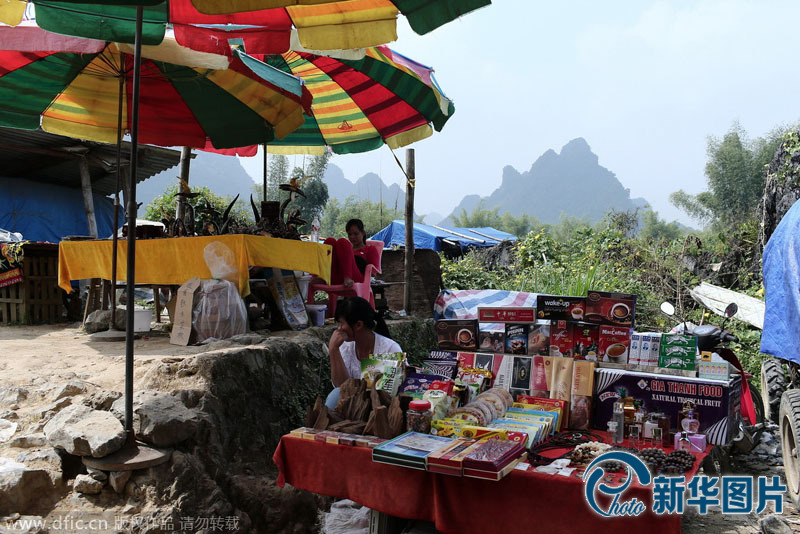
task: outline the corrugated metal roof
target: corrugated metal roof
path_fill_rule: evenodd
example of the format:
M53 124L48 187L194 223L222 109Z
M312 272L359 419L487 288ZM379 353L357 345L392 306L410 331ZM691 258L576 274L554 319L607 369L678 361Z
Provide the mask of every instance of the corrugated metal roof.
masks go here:
M96 194L109 195L114 193L116 185L116 158L117 146L66 137L38 130L25 130L0 127L0 172L3 176L23 178L72 187L81 188L81 178L79 165L80 157L87 157L93 190ZM140 145L137 160L137 183L176 165L180 162L180 151L147 145ZM130 153L130 142L122 143L121 166L127 169Z

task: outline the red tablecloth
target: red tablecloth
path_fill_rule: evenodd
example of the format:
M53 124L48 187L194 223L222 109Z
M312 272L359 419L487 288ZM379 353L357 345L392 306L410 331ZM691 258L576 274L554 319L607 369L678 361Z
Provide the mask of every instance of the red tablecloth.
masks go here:
M397 517L432 521L439 531L447 533L496 532L506 534L539 532L572 534L576 533L641 532L645 534L678 533L681 528L681 515L656 515L652 513L652 492L648 488L631 486L623 495L624 501L634 497L648 505L648 511L637 517L608 519L595 514L584 501L584 482L574 476L566 477L515 470L499 482L456 477L372 462L370 449L330 444L284 436L272 458L280 470L278 485L289 483L296 488L338 498L348 498L365 506ZM698 455L695 469L686 475L688 480L696 471L703 455Z

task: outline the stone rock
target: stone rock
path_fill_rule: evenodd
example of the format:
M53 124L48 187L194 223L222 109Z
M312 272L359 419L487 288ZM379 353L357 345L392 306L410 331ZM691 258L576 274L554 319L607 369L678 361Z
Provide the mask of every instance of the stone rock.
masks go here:
M99 469L94 468L90 467L87 467L87 474L96 480L103 482L105 482L109 477L108 473Z
M14 411L12 410L6 410L2 412L0 412L0 419L5 419L11 421L18 420L19 418L18 414Z
M7 388L0 388L0 407L10 407L16 405L28 398L28 390L18 387L9 387Z
M37 412L40 417L44 420L49 420L62 410L64 408L70 405L72 401L70 397L65 397L60 399L59 399L52 403L38 409Z
M4 419L0 419L0 443L7 441L12 437L18 428L18 424Z
M131 477L131 471L114 471L109 474L109 483L116 493L121 495L124 494L126 485Z
M227 340L236 344L245 345L253 345L258 344L264 341L265 337L261 335L252 333L247 333L234 336Z
M34 434L29 434L15 437L8 442L9 447L24 448L32 448L43 447L47 445L46 439L43 433L36 433Z
M111 310L97 310L91 313L90 313L84 325L86 332L91 334L96 332L108 330L111 323ZM125 331L126 327L125 308L117 308L115 317L116 319L116 328L121 331Z
M55 449L51 447L46 447L39 450L21 452L17 456L16 460L23 463L29 467L40 467L54 472L61 473L63 465L61 457Z
M52 489L51 478L45 470L39 469L30 469L25 465L11 459L0 457L0 516L12 512L25 513L32 509L41 496Z
M104 484L102 481L96 480L89 475L81 474L76 477L73 487L74 491L84 494L99 494L102 490Z
M761 532L764 534L792 534L793 531L791 526L784 518L777 514L771 514L764 517L759 521Z
M44 433L49 443L54 447L64 449L69 453L82 456L102 457L121 449L127 437L121 422L108 412L97 411L82 405L75 405L64 409L51 419L44 427Z
M84 393L86 390L86 384L77 380L72 380L56 388L51 397L54 402L62 398L75 396Z
M165 393L146 390L135 393L133 401L134 427L137 437L141 440L159 447L170 447L195 435L198 425L199 413L187 408L177 398ZM112 406L112 413L124 420L124 399L118 399Z
M116 400L122 397L122 393L115 391L100 391L92 394L83 400L84 405L96 410L109 411Z

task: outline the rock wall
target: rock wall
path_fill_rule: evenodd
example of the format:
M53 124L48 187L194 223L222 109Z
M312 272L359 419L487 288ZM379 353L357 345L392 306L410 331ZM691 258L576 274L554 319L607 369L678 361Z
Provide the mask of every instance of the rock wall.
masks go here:
M784 139L774 158L768 167L764 195L759 207L759 218L761 222L759 236L759 244L762 251L776 227L785 214L800 197L800 132L795 131L787 134Z

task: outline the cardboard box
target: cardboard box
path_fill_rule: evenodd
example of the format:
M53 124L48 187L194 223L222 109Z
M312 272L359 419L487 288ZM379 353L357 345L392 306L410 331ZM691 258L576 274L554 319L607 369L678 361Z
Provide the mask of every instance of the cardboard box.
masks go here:
M582 323L573 323L573 345L572 356L576 359L583 359L596 360L598 352L598 344L599 326Z
M585 315L586 301L584 297L540 295L537 298L537 318L545 320L556 321L562 320L567 321L582 321Z
M192 315L194 304L194 297L202 282L200 278L193 278L180 286L178 290L173 323L170 339L171 344L186 346L193 342L192 319Z
M687 370L694 370L696 366L697 350L697 338L694 336L678 334L662 334L660 343L659 366L665 368Z
M456 319L442 319L435 322L435 329L437 336L439 349L444 350L466 350L471 351L477 349L478 337L478 320Z
M735 414L740 410L741 379L737 374L727 383L720 381L600 368L596 371L593 428L605 430L613 414L613 403L627 396L642 401L644 410L648 412L662 412L669 416L673 430L677 429L678 415L686 401L694 403L700 427L698 432L706 435L709 442L718 445L724 445L735 436L737 430Z
M478 318L479 322L488 323L533 323L536 319L536 308L532 307L478 307Z
M616 364L627 364L631 338L631 329L623 327L606 325L600 325L598 331L598 362L606 362Z
M636 295L623 293L594 291L588 291L586 301L586 309L585 320L589 322L601 324L610 324L631 328L635 326L635 319Z
M628 358L628 363L635 365L641 365L641 350L642 334L635 332L631 334L630 348Z
M573 331L573 323L565 321L555 321L551 324L550 331L550 347L549 356L555 356L572 357L574 348Z
M528 335L527 350L528 355L550 355L550 324L534 324L529 327Z
M496 353L500 353L504 352L505 337L505 333L500 331L485 331L481 330L479 333L479 350Z
M509 354L524 355L528 354L528 337L531 324L522 324L510 323L506 324L505 339L505 353Z

